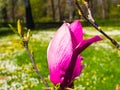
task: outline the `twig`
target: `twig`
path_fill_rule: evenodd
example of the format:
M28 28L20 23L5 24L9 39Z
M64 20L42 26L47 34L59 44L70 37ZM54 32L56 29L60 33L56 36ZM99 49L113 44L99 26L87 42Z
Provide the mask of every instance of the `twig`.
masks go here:
M13 26L9 24L9 26L11 29L11 31L12 29L14 33L15 32L20 38L22 42L22 44L25 48L31 60L33 67L33 68L37 74L38 75L38 79L39 77L43 83L46 87L47 89L45 90L50 90L50 88L48 84L44 78L39 71L37 67L34 59L34 55L30 50L28 44L31 34L30 35L30 30L29 28L26 34L24 34L23 28L21 24L21 20L18 20L17 23L17 32L16 30Z
M23 43L25 48L28 53L28 54L30 57L31 61L33 65L33 67L35 71L38 75L39 79L40 78L47 88L49 87L48 83L47 83L39 71L37 67L34 59L34 55L30 52L30 50L28 46L28 41L24 40L23 39Z
M113 45L115 45L115 46L117 49L120 50L120 46L117 41L114 40L114 39L107 35L103 30L100 28L99 25L95 22L91 14L90 8L88 7L88 4L87 1L86 2L87 4L85 4L86 8L88 9L88 12L90 16L89 18L85 15L81 7L79 4L77 0L75 0L75 3L77 7L79 9L82 15L86 21L88 21L97 30L113 43ZM90 18L90 19L89 19Z

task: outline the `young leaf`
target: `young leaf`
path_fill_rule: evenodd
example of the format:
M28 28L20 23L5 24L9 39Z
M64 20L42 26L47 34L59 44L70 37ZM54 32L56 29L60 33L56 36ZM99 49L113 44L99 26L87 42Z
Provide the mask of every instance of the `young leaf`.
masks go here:
M23 31L21 23L20 19L19 21L18 19L17 23L18 35L19 33L20 37L23 37Z
M31 35L30 28L27 33L27 37L29 41Z
M10 24L8 24L10 28L15 34L19 35L16 28L15 28Z

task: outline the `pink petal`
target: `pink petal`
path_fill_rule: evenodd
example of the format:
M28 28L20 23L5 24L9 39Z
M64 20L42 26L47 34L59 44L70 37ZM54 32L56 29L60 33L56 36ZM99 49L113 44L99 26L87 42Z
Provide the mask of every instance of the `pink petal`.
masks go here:
M65 22L58 30L54 37L53 38L50 44L49 45L47 53L48 63L48 64L50 71L50 78L51 80L55 85L63 81L64 78L62 76L66 71L67 68L69 64L73 53L73 49L72 45L70 32L67 24Z
M72 39L72 41L74 46L72 47L76 47L83 39L83 33L84 33L82 29L82 26L79 20L75 20L74 22L70 24L70 28L73 41ZM73 39L73 37L74 37L74 38Z
M64 78L62 82L61 81L61 86L65 87L63 86L69 86L69 85L71 82L72 81L77 77L79 76L83 68L83 66L81 62L83 59L83 57L79 56L77 56L74 52L74 54L68 68L67 69L64 75Z
M78 56L76 62L74 70L72 77L72 81L73 80L80 75L83 68L82 62L83 58L84 57Z
M84 59L80 56L78 56L81 52L91 44L94 42L101 40L103 40L98 36L96 36L92 38L87 40L83 40L83 34L82 27L79 21L76 21L71 24L72 25L65 23L60 27L50 43L48 49L47 54L48 62L48 66L50 70L50 79L55 85L59 83L60 83L60 85L64 87L65 86L69 86L69 85L73 79L80 75L81 72L83 67L81 63L81 61Z
M61 85L62 87L69 86L72 81L78 76L79 76L82 70L83 66L81 65L81 61L84 59L80 56L79 56L75 53L74 53L68 67L66 70L66 71L63 75L63 79L61 83Z
M95 36L87 40L84 40L80 43L79 44L76 48L77 49L75 49L77 54L79 54L90 45L95 42L102 40L103 39L99 36Z

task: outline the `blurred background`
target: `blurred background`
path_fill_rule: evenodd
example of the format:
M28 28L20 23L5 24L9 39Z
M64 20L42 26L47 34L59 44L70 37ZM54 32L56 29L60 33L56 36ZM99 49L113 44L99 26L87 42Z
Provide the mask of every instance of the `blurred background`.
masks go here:
M80 18L78 14L77 9L75 6L74 2L73 1L75 0L0 0L0 23L3 23L0 25L5 25L7 23L11 23L16 22L16 20L20 19L25 22L28 22L27 27L30 28L34 27L34 22L35 23L54 22L59 22L65 20L71 21L75 19L79 19ZM93 16L95 19L99 20L103 19L104 20L116 20L120 19L120 0L89 0L89 2ZM29 26L32 24L33 26Z

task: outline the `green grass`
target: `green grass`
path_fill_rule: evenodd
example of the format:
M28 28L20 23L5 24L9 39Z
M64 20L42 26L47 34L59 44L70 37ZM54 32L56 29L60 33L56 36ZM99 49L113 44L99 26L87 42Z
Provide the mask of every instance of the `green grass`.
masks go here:
M85 64L84 70L83 70L82 75L77 81L76 79L78 87L79 85L79 84L86 88L88 90L94 90L92 89L101 90L114 90L117 84L120 84L120 69L119 71L120 65L119 66L120 61L119 58L120 58L117 53L117 50L113 49L109 49L103 48L102 47L96 50L94 46L92 46L90 47L83 52L82 55L83 56L85 57L85 61L84 59L83 64Z
M83 53L82 51L81 57L82 55L85 59L83 60L84 68L79 78L75 80L75 90L114 90L116 86L117 85L119 84L120 86L120 56L118 53L118 52L114 46L106 39L102 41L94 44L86 49ZM34 51L35 59L37 65L41 73L46 79L49 83L51 87L53 86L51 82L50 82L48 78L49 72L47 64L47 60L46 53L49 42L55 31L52 28L51 31L45 30L47 31L41 30L43 31L33 31L33 35L41 36L36 38L31 38L30 44L29 45L31 49L32 50ZM16 64L20 66L21 67L30 63L30 57L29 59L27 52L16 42L19 42L19 37L18 39L16 35L10 35L6 37L6 36L1 37L2 42L4 45L0 48L0 52L3 53L8 52L8 51L13 54L10 54L10 57L6 57L8 58L11 60L11 59L16 62ZM42 90L44 86L42 83L40 83L38 84L29 90ZM104 27L102 28L106 31L115 30L120 30L120 27L114 27L110 26L112 27ZM85 27L84 29L92 31L94 31L96 30L90 27ZM114 38L118 41L120 41L120 36L111 36ZM13 43L10 45L5 44L8 41L10 41ZM18 50L17 53L12 53L14 50ZM92 36L90 35L85 35L87 38ZM104 47L102 44L108 45L108 47ZM35 71L33 77L37 77ZM6 58L5 56L2 60L6 60ZM7 47L11 47L12 49L8 50L10 49ZM52 33L52 34L49 33L53 32ZM14 55L14 57L11 56ZM5 52L3 51L6 50Z

